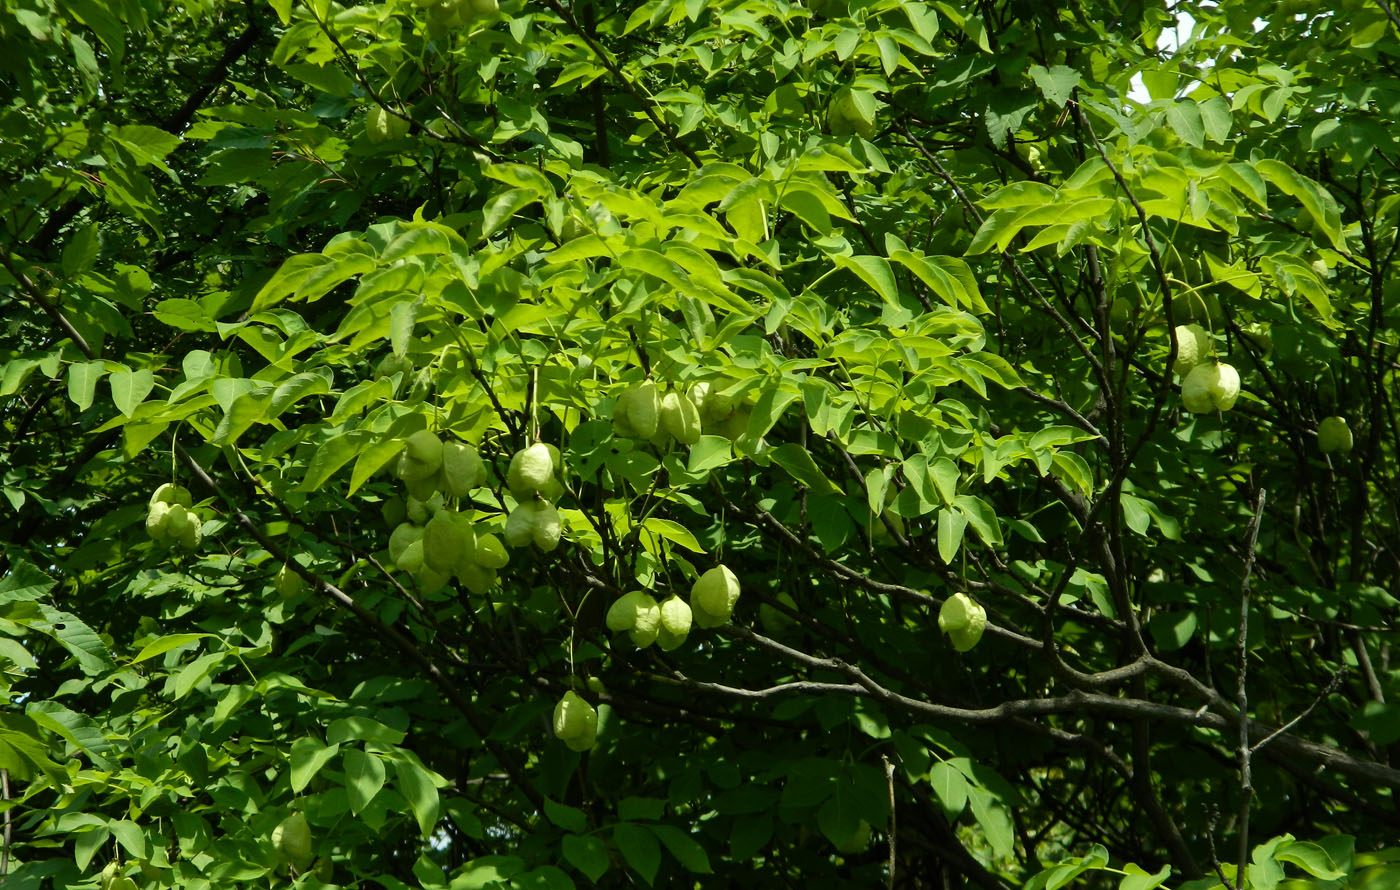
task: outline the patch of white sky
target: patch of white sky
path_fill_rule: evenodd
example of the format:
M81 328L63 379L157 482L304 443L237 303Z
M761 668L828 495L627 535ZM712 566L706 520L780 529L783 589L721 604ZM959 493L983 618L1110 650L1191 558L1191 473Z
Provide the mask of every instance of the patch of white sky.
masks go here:
M1157 46L1159 51L1175 54L1191 36L1195 21L1189 14L1183 12L1178 15L1174 27L1163 28L1158 37ZM1132 77L1128 97L1133 101L1140 104L1146 104L1152 101L1140 72Z
M1163 28L1158 37L1157 44L1158 50L1173 55L1191 38L1196 22L1188 13L1182 12L1177 15L1174 27ZM1142 74L1138 73L1133 76L1130 83L1129 98L1137 103L1146 104L1153 101L1143 82ZM1256 19L1253 24L1256 32L1267 24L1263 19ZM1211 67L1213 60L1206 59L1203 67Z

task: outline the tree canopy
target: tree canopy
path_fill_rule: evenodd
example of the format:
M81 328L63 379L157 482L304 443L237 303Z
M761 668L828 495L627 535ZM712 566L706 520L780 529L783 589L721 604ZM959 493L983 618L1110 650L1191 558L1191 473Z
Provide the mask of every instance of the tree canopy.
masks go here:
M269 0L4 0L0 18L0 421L5 432L0 531L0 882L8 888L303 888L864 887L1389 888L1400 878L1397 670L1390 662L1400 583L1400 167L1400 19L1388 0L1262 2L789 0Z

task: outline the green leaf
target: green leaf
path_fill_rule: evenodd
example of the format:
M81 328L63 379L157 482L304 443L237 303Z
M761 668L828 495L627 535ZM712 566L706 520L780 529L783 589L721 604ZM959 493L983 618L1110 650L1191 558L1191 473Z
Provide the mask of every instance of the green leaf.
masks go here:
M1166 612L1155 615L1148 621L1147 626L1159 651L1170 652L1178 650L1185 646L1194 636L1198 625L1195 611L1185 611L1183 612Z
M695 474L702 473L728 464L734 460L729 439L720 436L703 435L695 445L691 446L687 466L689 472Z
M819 810L817 815L818 827L831 843L838 846L845 844L858 830L861 819L853 798L848 794L837 793L827 800Z
M661 851L656 835L644 827L628 822L624 822L613 826L613 840L622 854L629 867L638 873L649 887L653 885L661 864Z
M63 249L61 265L65 278L75 278L92 269L96 261L101 244L100 231L96 223L90 223L76 229Z
M1170 877L1172 870L1171 865L1165 865L1155 874L1151 874L1131 862L1124 865L1125 875L1119 885L1119 890L1152 890L1160 885Z
M351 741L361 741L393 746L399 745L405 738L405 733L371 718L355 716L334 720L327 729L327 744L336 744Z
M492 197L483 209L483 235L488 238L500 231L511 218L522 209L539 200L539 193L531 189L509 188Z
M696 553L703 553L704 549L692 533L682 525L674 521L653 517L649 517L642 522L643 528L662 538L669 540L681 547Z
M437 784L442 779L430 771L412 755L404 755L392 759L395 772L396 788L408 801L415 815L422 837L429 838L433 836L439 819L441 802Z
M163 636L145 645L141 650L132 660L131 664L136 664L165 653L188 645L201 639L212 638L212 634L198 633L180 633Z
M1008 810L991 792L975 785L969 785L967 790L969 804L974 817L984 836L992 848L994 855L1000 858L1005 858L1013 855L1015 843L1014 827Z
M1200 148L1204 146L1205 130L1201 109L1192 99L1185 98L1176 100L1167 106L1166 117L1169 125L1180 139L1193 147Z
M169 174L174 175L163 159L179 146L181 138L149 125L124 125L113 131L111 137L129 151L138 164L154 166Z
M148 852L145 834L135 823L125 820L112 820L107 824L111 833L132 857L143 860L147 858Z
M944 564L951 564L961 546L968 520L963 513L947 508L942 508L938 510L937 525L937 543L939 556Z
M73 363L69 365L67 375L67 390L70 400L82 411L86 411L91 405L94 399L97 383L105 372L106 363L101 361Z
M849 257L839 255L833 258L837 266L853 273L881 297L886 304L896 307L900 305L898 285L887 258L875 256L859 256Z
M1364 733L1373 744L1381 746L1389 745L1400 739L1400 705L1395 704L1370 701L1363 704L1359 713L1348 724L1353 728Z
M1029 69L1029 73L1044 97L1058 107L1064 108L1082 79L1078 70L1062 65L1056 65L1048 69L1038 65L1032 65Z
M306 492L320 491L327 481L347 463L359 455L367 442L373 438L373 434L366 430L356 430L346 434L332 437L321 444L313 456L298 490Z
M403 450L404 443L397 439L386 439L361 449L350 479L347 495L353 495L375 474L379 471Z
M509 881L525 869L525 861L515 856L492 855L476 858L466 863L449 885L449 890L499 890ZM420 882L420 886L424 888L441 887L439 882ZM407 884L390 884L391 890L410 890ZM436 865L430 863L432 869L441 871Z
M0 605L8 605L8 603L29 602L43 598L58 585L56 581L33 564L26 561L22 557L11 561L9 573L0 578Z
M569 834L563 838L561 847L564 859L595 883L609 870L610 862L605 845L598 837Z
M181 700L190 694L195 688L215 674L230 653L225 650L206 654L183 666L170 676L167 685L167 690L173 700Z
M123 365L110 372L108 380L115 406L125 417L131 417L154 387L154 376L150 370L144 369L134 371Z
M293 742L290 751L290 786L293 793L301 793L324 765L331 761L339 750L339 745L325 745L317 738L310 736L303 736Z
M577 834L587 833L588 828L588 820L584 813L576 808L545 798L544 805L545 814L552 823L565 830Z
M1150 522L1150 515L1146 509L1143 501L1123 491L1120 495L1120 503L1123 513L1125 523L1130 529L1139 534L1146 535Z
M555 194L554 185L544 173L534 167L513 163L494 163L484 167L483 171L487 177L501 182L507 185L532 191L541 198L552 198Z
M39 617L20 621L25 625L50 636L73 655L84 675L93 676L104 673L114 667L110 653L100 637L85 623L75 615L43 604L38 604Z
M1333 247L1342 252L1347 250L1342 235L1339 209L1334 198L1316 182L1298 173L1282 161L1270 158L1264 158L1254 163L1254 169L1279 190L1297 199Z
M842 490L826 476L824 472L818 467L807 449L796 443L786 443L773 449L769 453L773 462L780 466L801 484L817 494L841 494Z
M331 383L329 370L298 373L277 386L273 392L262 414L263 422L269 422L276 418L297 402L308 397L329 393L331 388Z
M1207 139L1218 144L1223 144L1228 140L1233 126L1232 113L1229 102L1222 96L1214 96L1199 104L1204 133Z
M966 806L968 798L968 784L962 773L945 761L938 761L930 770L929 781L944 810L945 817L951 821L956 819Z
M668 825L653 825L649 827L667 849L688 871L698 874L707 874L711 873L708 857L703 847L688 834L678 828Z
M774 385L765 387L751 410L747 434L753 441L765 437L785 412L788 406L799 398L797 394Z
M85 753L96 767L103 770L111 770L112 766L107 757L114 747L103 734L98 724L88 717L77 713L57 702L51 701L30 701L25 706L24 713L40 726L54 732Z
M511 887L520 890L575 890L576 885L566 872L552 865L543 865L512 878Z
M360 815L384 786L386 778L386 770L380 758L359 748L349 748L344 751L343 762L346 783L345 787L352 815Z
M966 518L983 542L989 546L1001 546L1003 540L996 514L991 505L979 497L968 495L959 495L954 498L954 507Z

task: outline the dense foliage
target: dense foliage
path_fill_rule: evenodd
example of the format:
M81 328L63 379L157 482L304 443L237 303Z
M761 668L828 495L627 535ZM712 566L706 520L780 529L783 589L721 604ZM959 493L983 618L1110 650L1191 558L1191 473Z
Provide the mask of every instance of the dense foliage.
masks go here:
M0 542L2 881L7 888L422 887L1062 887L1391 887L1397 879L1397 673L1389 657L1400 576L1399 20L1387 0L1261 2L810 0L392 0L349 7L329 0L5 0L0 10L0 420L6 436Z

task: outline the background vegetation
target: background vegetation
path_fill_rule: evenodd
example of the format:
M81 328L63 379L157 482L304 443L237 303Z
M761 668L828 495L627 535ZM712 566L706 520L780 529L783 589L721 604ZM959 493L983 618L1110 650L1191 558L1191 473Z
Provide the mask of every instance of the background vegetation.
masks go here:
M0 529L0 789L6 888L423 887L1061 887L1072 881L1151 887L1395 886L1399 720L1391 645L1400 576L1396 133L1400 21L1386 0L1190 3L859 0L504 0L504 5L126 0L5 0L0 15L0 420L5 432ZM488 481L460 503L484 534L517 502L504 483L511 455L539 437L562 453L564 540L556 550L516 549L487 593L398 571L385 553L403 486L392 471L406 435L427 428L481 449ZM605 609L631 589L686 596L696 575L724 563L743 584L733 619L665 653L606 631ZM645 377L683 391L700 382L733 399L692 446L615 435L614 400ZM1180 406L1176 327L1193 321L1244 382L1233 410L1191 415ZM151 492L170 481L191 490L203 540L192 550L151 541L144 528ZM575 753L549 731L555 701L572 688L597 708L601 728L593 750ZM960 591L984 607L990 622L978 646L958 653L937 627L941 603ZM315 862L278 853L273 829L297 811L309 822ZM1330 415L1348 420L1355 447L1323 454L1314 431Z

